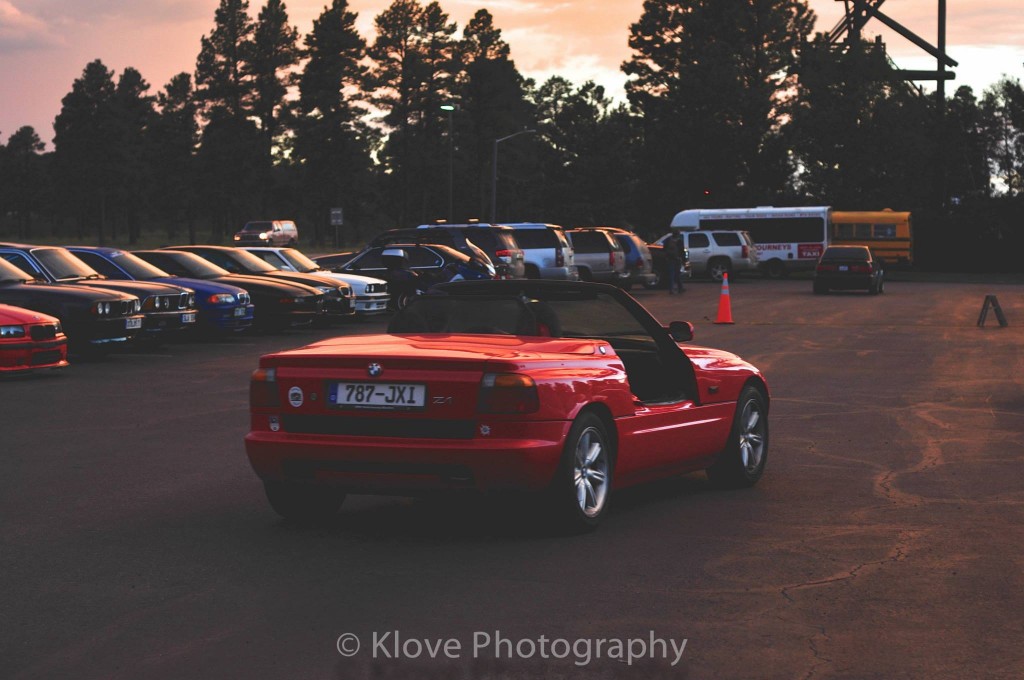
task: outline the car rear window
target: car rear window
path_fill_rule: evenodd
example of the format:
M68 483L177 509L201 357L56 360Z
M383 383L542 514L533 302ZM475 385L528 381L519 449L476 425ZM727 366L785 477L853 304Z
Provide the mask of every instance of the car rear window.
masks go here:
M610 251L611 247L606 236L603 232L595 231L572 231L570 235L574 250L578 253L606 253Z
M867 261L869 258L869 252L868 248L841 246L839 247L831 247L827 248L822 256L822 260L844 260Z
M739 234L735 232L714 232L712 235L714 239L719 246L738 246L742 245L741 239Z
M547 228L517 228L514 235L517 242L522 249L547 248L554 248L561 245L555 231Z

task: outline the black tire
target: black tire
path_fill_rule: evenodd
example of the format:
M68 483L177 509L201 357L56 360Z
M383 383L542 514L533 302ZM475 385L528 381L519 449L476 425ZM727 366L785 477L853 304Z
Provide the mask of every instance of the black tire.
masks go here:
M272 508L283 518L289 521L301 524L308 524L326 521L337 513L346 497L344 492L328 487L286 482L266 481L264 485L267 498Z
M727 274L731 277L731 262L726 258L714 258L708 263L707 272L710 277L713 281L720 282L723 280L725 274Z
M713 465L706 470L709 479L714 486L721 488L741 488L752 487L762 476L767 459L769 445L768 412L766 400L761 391L749 385L742 390L737 405L732 427L726 447Z
M767 264L765 268L765 272L768 278L775 279L780 279L785 277L786 273L786 268L782 261L776 259L772 259Z
M584 268L578 267L578 273L580 281L588 282L593 281L593 278L591 272L588 268Z
M646 281L642 284L645 289L652 290L660 288L662 285L662 276L661 272L656 269L653 272L654 277L653 281Z
M540 279L539 271L537 267L533 265L526 265L524 272L525 278L530 279Z
M615 459L614 445L604 422L594 414L585 412L575 420L568 435L558 469L550 491L550 501L560 525L570 532L582 532L591 530L597 526L607 511Z

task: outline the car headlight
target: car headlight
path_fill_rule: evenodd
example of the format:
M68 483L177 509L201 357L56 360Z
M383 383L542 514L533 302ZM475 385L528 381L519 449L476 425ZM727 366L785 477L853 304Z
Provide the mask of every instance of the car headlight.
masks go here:
M264 240L268 238L268 234L264 232L261 232L259 235L259 239Z
M353 294L352 288L347 286L342 286L337 289L340 296L345 297L351 297Z
M233 303L235 299L234 295L230 294L213 294L208 298L208 302L212 304L228 304Z
M233 237L235 241L239 241L241 240L241 236L237 235L236 235Z
M6 325L4 326L0 326L0 338L21 338L25 336L25 327L20 325Z
M59 334L63 332L63 330L62 325L60 321L55 322L55 333Z

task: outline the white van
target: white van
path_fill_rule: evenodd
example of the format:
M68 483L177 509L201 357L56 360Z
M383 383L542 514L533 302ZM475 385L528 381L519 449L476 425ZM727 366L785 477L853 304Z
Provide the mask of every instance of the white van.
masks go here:
M262 246L295 247L298 243L298 231L294 222L289 220L250 221L238 232L234 236L235 245L242 246Z

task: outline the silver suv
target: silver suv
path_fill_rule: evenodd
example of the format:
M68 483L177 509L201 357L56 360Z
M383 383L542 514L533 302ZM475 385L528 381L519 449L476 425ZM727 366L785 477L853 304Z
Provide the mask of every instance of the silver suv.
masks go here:
M567 280L579 280L579 275L574 258L574 250L561 226L539 223L502 223L514 230L514 236L524 256L526 278L533 278Z
M758 253L748 232L735 230L704 231L682 230L682 235L689 253L693 276L706 275L716 281L721 281L724 273L755 272L758 267ZM655 242L662 245L670 234L665 234Z
M609 231L596 228L577 228L566 231L573 246L576 264L581 280L624 285L629 278L629 274L626 269L625 254L622 246Z

